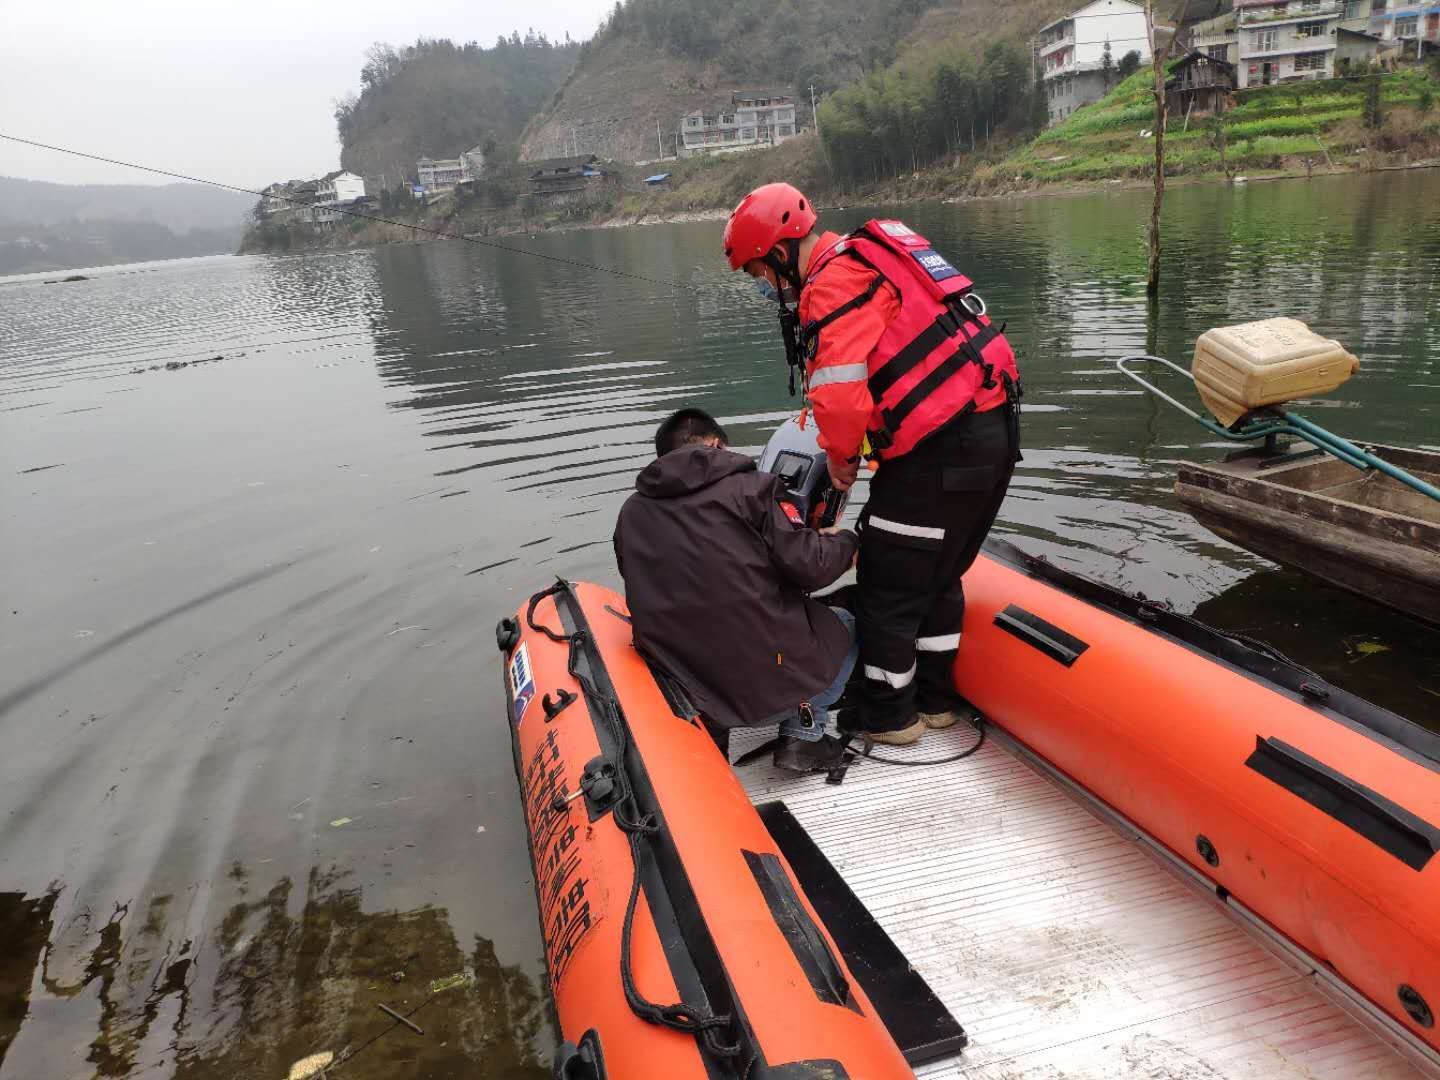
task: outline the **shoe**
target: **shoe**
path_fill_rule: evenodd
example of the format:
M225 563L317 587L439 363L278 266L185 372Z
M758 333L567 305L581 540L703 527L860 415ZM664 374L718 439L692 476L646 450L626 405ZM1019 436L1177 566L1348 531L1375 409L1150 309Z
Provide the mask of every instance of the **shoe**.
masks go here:
M774 752L773 763L780 768L799 773L828 772L841 764L845 751L845 741L828 735L817 741L807 741L788 736L781 736Z
M959 704L942 712L934 713L919 712L918 717L925 726L931 729L940 730L952 727L960 720L965 720L973 724L982 718L979 710L968 702L962 700Z
M926 730L926 725L920 719L916 719L909 726L896 730L867 733L869 740L877 745L898 746L907 746L918 742Z

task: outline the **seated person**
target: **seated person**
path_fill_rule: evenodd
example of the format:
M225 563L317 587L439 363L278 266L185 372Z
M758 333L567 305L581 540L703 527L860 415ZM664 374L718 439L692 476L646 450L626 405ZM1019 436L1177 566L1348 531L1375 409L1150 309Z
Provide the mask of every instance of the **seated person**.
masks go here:
M853 532L836 528L817 531L793 522L780 502L784 491L778 476L758 471L755 460L728 450L726 433L714 419L697 409L684 409L664 421L656 435L657 458L641 472L616 524L614 544L632 618L636 646L648 659L680 682L712 729L781 725L775 764L794 771L825 771L839 763L844 744L824 732L829 707L841 696L856 659L853 618L808 596L834 582L854 564L859 542Z

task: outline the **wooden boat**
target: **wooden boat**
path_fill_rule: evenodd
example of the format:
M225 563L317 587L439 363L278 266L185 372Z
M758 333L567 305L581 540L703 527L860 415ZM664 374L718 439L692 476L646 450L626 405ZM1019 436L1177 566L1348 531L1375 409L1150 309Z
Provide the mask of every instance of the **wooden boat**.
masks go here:
M1440 502L1380 471L1359 469L1318 449L1276 454L1257 449L1239 452L1218 463L1184 464L1179 467L1175 490L1182 504L1202 524L1221 537L1262 556L1383 603L1425 621L1440 625ZM1387 446L1367 446L1369 453L1431 484L1440 486L1440 453Z
M562 583L537 595L496 633L505 659L508 718L531 842L552 989L565 1045L557 1075L588 1080L639 1077L1114 1077L1440 1077L1440 919L1440 736L1345 693L1273 654L994 542L966 577L967 611L956 686L989 717L991 740L965 761L932 760L963 733L931 733L901 771L859 759L842 787L752 764L737 777L678 689L656 676L634 649L624 599L596 585ZM899 991L881 975L898 970L912 981Z
M1209 330L1197 340L1191 372L1160 356L1132 355L1115 361L1119 372L1225 441L1254 444L1216 464L1182 464L1175 484L1178 497L1195 518L1221 537L1249 550L1432 623L1440 624L1440 452L1357 445L1280 406L1292 401L1331 392L1356 373L1360 362L1337 342L1320 336L1296 319L1277 318ZM1203 416L1132 369L1142 363L1160 366L1191 381L1210 413ZM1281 438L1309 444L1314 450L1287 451Z

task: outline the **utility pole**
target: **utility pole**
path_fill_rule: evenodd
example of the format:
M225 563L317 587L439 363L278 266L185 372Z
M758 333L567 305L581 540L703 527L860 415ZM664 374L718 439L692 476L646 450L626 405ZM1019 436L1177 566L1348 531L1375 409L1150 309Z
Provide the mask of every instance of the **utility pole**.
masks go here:
M656 120L657 152L660 158L664 158L663 144L661 136L661 130L659 117L657 115Z
M812 101L812 116L815 126L817 137L821 134L820 129L820 125L816 103L815 85L811 83L809 88Z

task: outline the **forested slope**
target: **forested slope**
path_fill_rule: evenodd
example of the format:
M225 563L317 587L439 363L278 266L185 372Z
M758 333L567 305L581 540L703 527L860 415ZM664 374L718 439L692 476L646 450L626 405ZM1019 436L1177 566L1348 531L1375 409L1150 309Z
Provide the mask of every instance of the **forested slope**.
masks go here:
M558 44L534 33L522 39L517 33L486 49L473 43L458 45L446 39L423 39L401 49L383 45L373 47L361 74L362 92L339 102L336 112L342 167L364 176L378 188L383 176L385 188L399 187L401 175L413 178L417 157L453 157L475 145L487 146L493 154L514 158L513 144L529 119L551 99L575 64L580 46L569 41Z
M821 96L892 64L927 11L966 6L959 0L833 0L821 6L787 0L630 0L618 5L594 39L584 45L575 70L551 106L532 123L523 140L522 154L529 159L574 151L620 160L643 160L674 152L674 135L685 112L719 102L732 89L788 89L802 102L801 124L807 124L810 86ZM966 0L970 3L998 4L998 0Z

